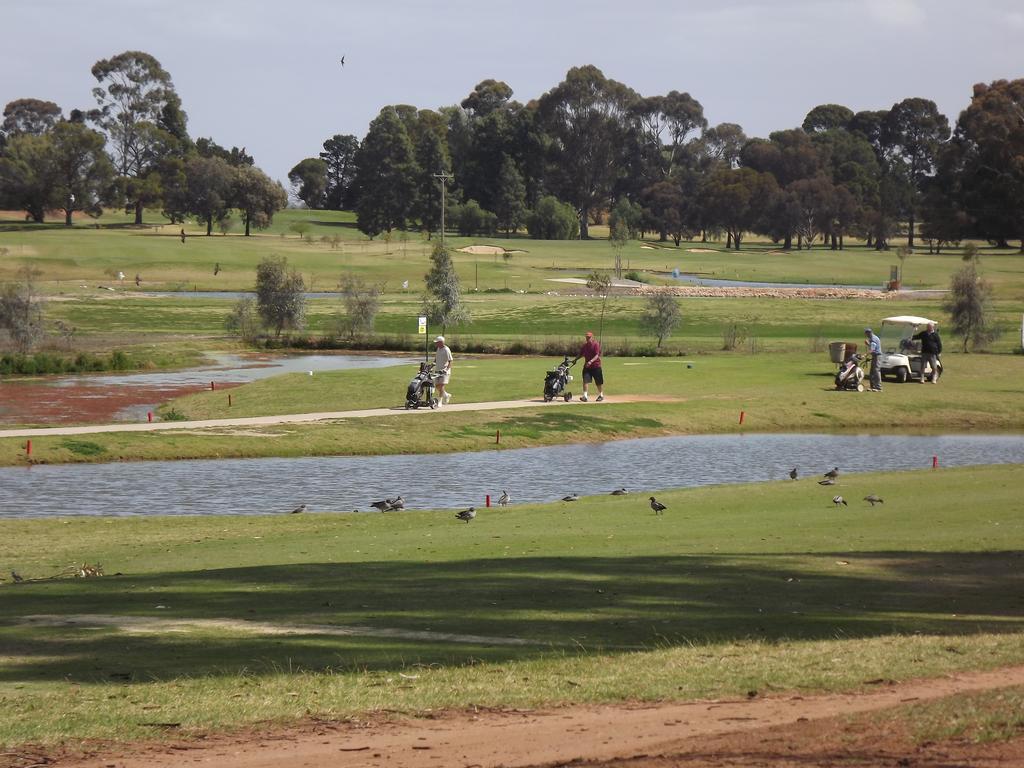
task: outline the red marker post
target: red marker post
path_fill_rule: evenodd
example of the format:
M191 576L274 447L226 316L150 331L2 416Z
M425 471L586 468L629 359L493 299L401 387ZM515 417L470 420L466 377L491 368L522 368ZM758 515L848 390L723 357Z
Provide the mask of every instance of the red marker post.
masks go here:
M231 407L232 405L232 395L230 394L228 394L228 406Z
M938 467L938 461L937 456L933 456L932 459L932 467L933 469Z
M485 497L485 507L490 508L491 505L490 500L490 496L488 493Z
M740 411L739 418L739 424L741 425L744 423L745 413L744 411Z
M30 456L32 452L32 444L31 440L27 440L25 445L26 455Z
M500 444L500 429L499 429L497 430L496 431L496 444Z
M153 419L153 415L151 411L147 411L147 418L149 423L152 423Z
M215 390L215 383L216 382L212 381L210 383L210 391Z

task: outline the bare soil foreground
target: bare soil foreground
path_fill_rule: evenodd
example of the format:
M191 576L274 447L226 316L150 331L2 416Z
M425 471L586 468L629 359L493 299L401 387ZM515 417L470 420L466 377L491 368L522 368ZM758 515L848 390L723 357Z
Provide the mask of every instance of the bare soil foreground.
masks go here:
M1024 737L997 744L977 745L961 741L915 745L898 721L883 726L850 716L971 692L1024 684L1024 667L895 684L890 681L873 681L878 687L862 694L762 697L753 692L746 699L648 705L576 706L544 711L480 711L440 713L429 719L311 721L289 729L257 728L233 735L159 744L101 746L86 754L9 753L0 759L3 766L55 765L61 768L163 768L204 765L232 768L310 767L467 768L552 768L556 766L599 766L603 768L642 768L747 766L909 766L932 768L959 766L1024 766Z

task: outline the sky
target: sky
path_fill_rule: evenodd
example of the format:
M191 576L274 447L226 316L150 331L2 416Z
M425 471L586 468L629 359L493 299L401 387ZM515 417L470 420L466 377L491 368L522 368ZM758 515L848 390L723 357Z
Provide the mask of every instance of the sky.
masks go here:
M156 57L171 76L188 116L191 137L210 137L223 146L244 146L264 171L288 187L287 172L301 159L317 155L325 138L350 133L362 140L373 117L387 104L406 104L432 109L460 103L480 81L490 78L506 82L522 104L556 87L571 67L591 64L644 96L687 91L703 105L708 123L737 122L750 137L800 125L807 111L821 103L842 103L855 111L887 108L907 97L931 98L952 123L970 101L973 83L1024 77L1024 6L1017 0L599 0L449 0L445 2L383 0L0 0L0 104L22 97L54 101L66 111L94 107L92 64L128 50L142 50Z

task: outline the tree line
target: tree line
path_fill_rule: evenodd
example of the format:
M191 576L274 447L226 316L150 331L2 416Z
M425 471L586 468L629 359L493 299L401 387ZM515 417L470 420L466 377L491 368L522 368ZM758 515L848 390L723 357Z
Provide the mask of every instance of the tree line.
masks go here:
M104 206L124 207L140 225L145 208L159 208L174 224L192 218L205 225L208 235L237 211L246 231L268 227L274 213L287 205L287 192L258 168L244 147L227 149L210 138L191 139L187 130L187 116L169 74L152 55L139 51L129 51L96 62L91 70L97 84L91 91L96 105L87 109L72 108L66 116L60 105L39 98L19 98L6 104L0 129L0 207L25 211L29 220L42 223L49 211L62 211L69 227L76 212L99 216Z
M738 250L746 233L766 235L787 249L820 243L842 250L844 237L857 236L881 251L902 235L911 248L921 239L939 249L971 236L1003 246L1024 236L1024 79L975 85L971 101L953 126L928 98L907 98L884 110L856 112L837 103L814 106L798 127L773 132L766 138L748 137L737 123L708 124L699 101L684 91L645 97L590 65L570 69L563 81L538 99L523 104L512 99L512 89L502 81L484 80L458 105L429 110L398 104L382 108L361 141L351 135L335 135L325 141L320 156L302 159L288 174L298 197L310 208L355 209L360 230L371 236L413 226L432 233L441 227L441 188L446 192L447 226L466 234L512 232L525 225L534 238L588 238L588 227L616 209L637 229L676 241L721 234ZM575 225L564 223L567 207Z

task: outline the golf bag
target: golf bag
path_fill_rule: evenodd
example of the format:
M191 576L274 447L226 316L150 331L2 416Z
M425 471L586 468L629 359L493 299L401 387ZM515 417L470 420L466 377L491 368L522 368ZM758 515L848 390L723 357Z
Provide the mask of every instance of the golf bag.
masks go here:
M572 396L571 392L565 391L568 382L572 381L572 376L568 373L575 361L571 362L568 356L565 356L563 361L554 369L547 372L544 383L543 398L546 403L557 397L562 397L566 402L570 401Z
M863 379L865 375L863 369L859 366L862 360L862 356L858 354L853 354L842 363L835 377L835 386L837 390L864 391Z
M407 409L426 407L434 409L438 406L438 399L434 396L435 382L438 377L434 372L434 363L422 362L416 375L409 383L407 389L405 407Z

